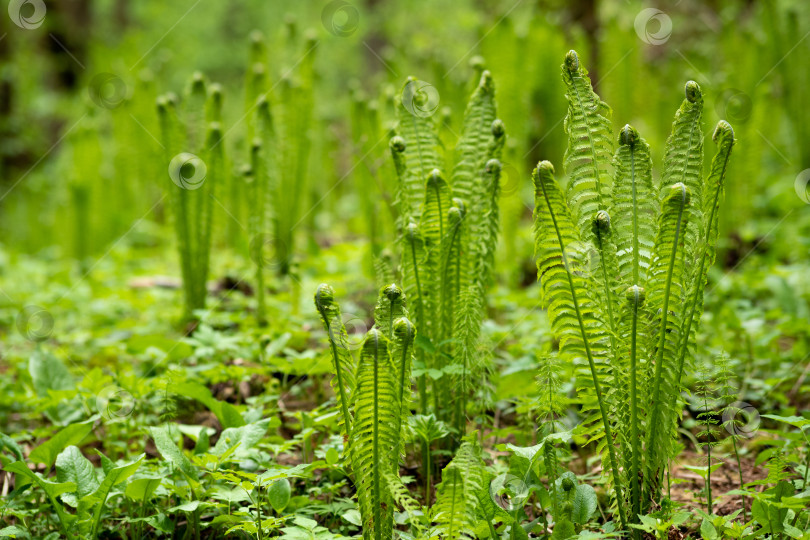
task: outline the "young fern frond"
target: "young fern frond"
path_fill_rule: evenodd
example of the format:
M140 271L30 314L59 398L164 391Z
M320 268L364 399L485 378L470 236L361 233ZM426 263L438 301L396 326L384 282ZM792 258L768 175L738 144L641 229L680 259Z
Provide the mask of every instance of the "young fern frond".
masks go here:
M664 190L669 186L676 183L683 183L689 189L692 201L689 211L689 223L685 230L685 237L691 238L683 255L691 260L694 256L694 250L697 245L693 238L701 226L702 219L704 186L702 177L703 153L702 115L703 101L701 89L695 81L688 81L685 86L685 97L675 115L670 136L667 141L661 186Z
M348 335L342 320L340 308L334 297L334 290L328 284L321 284L315 293L314 300L316 308L319 313L326 330L331 352L334 377L332 383L341 413L341 424L344 440L347 441L352 430L352 417L350 413L351 397L355 387L355 362L348 346Z
M461 368L453 377L453 387L459 390L459 395L456 400L455 427L459 433L464 433L466 418L466 400L472 382L470 377L479 370L476 369L480 361L478 348L481 325L484 313L483 308L483 294L473 285L469 285L458 295L453 332L455 342L453 362Z
M639 369L640 356L643 351L643 343L639 343L640 325L648 318L645 308L646 291L641 287L635 284L626 290L620 317L620 339L624 350L630 351L628 355L616 354L618 361L614 367L617 373L613 380L613 384L620 394L613 402L619 404L616 413L625 417L620 423L622 427L620 437L625 437L622 449L624 454L623 465L630 492L630 505L634 522L641 512L642 480L642 450L643 418L639 405L638 390L646 387L646 378L643 371Z
M249 213L248 229L250 234L251 240L249 244L250 258L254 261L257 293L257 320L260 326L266 324L265 314L266 312L265 299L264 260L266 218L267 182L267 161L266 156L267 150L260 138L255 138L250 148L250 163L251 173L247 190L249 197L248 203Z
M599 411L599 420L603 429L622 526L626 527L626 519L623 506L622 483L615 451L614 440L602 388L604 381L604 359L602 355L606 335L595 312L596 304L590 297L586 280L572 267L567 254L568 248L580 240L564 197L553 176L553 166L548 161L539 163L533 174L535 190L535 249L538 273L553 330L560 340L560 352L575 361L587 360L591 378L589 386L580 384L583 395L593 392Z
M679 183L670 187L664 197L648 279L647 302L653 314L648 340L646 357L652 360L650 411L646 437L646 449L648 461L644 479L650 494L657 493L669 458L670 438L668 429L661 429L666 418L672 417L680 390L677 386L675 367L680 328L679 323L683 314L682 291L685 285L683 264L684 232L688 222L691 192L684 184Z
M614 160L615 169L614 188L611 214L614 219L617 243L618 269L624 279L635 285L646 283L647 274L655 233L655 227L658 210L657 194L653 186L652 175L652 164L649 145L632 126L625 125L620 134L618 147Z
M458 199L453 199L454 205L447 212L447 229L446 236L442 242L440 274L440 298L442 308L439 323L439 332L445 342L452 341L455 315L455 307L459 300L459 296L470 277L467 271L466 262L463 252L467 232L465 224L466 208L463 202Z
M350 441L351 462L357 488L359 505L364 524L363 533L364 539L385 540L392 537L393 521L393 501L383 475L384 471L392 471L398 458L400 429L397 420L400 416L396 370L389 354L391 343L380 330L373 328L368 333L362 348L357 373L357 385L353 400L354 416Z
M678 355L676 373L677 383L681 381L690 344L693 344L703 310L703 297L708 278L708 270L714 263L719 221L719 209L725 189L725 177L732 149L735 142L733 128L725 121L721 120L717 125L713 135L717 150L712 162L710 173L706 181L703 216L704 220L700 233L695 259L690 263L689 287L686 292L684 327L678 347Z
M452 540L458 539L471 540L476 538L474 530L476 524L479 505L479 495L486 487L484 483L485 477L484 464L475 445L466 441L459 448L454 458L442 471L442 481L439 485L437 499L434 509L433 519L435 526L433 530L437 532L440 538Z
M398 380L397 384L399 389L398 401L401 409L401 415L399 421L402 427L406 424L409 411L408 405L410 400L411 388L411 383L410 383L413 353L413 343L416 333L416 329L413 323L405 317L400 317L394 322L392 356L394 365L397 369Z
M420 108L429 97L422 88L423 83L410 76L401 93L401 98L397 106L397 133L404 143L404 147L392 141L391 145L395 158L395 165L398 161L397 154L401 154L401 160L397 166L397 171L400 175L399 191L397 196L403 225L412 220L418 221L425 196L425 179L431 171L442 169L443 162L438 153L439 141L431 115L420 114Z
M576 52L572 50L567 53L562 68L563 80L566 86L566 96L569 102L568 111L564 124L569 143L564 159L566 171L570 177L567 192L567 196L575 221L583 232L585 241L590 240L590 232L587 226L597 211L610 208L610 195L611 179L607 168L611 162L613 151L610 117L610 109L593 90L587 71L581 65Z
M466 202L473 213L483 213L488 206L485 199L486 194L478 178L488 157L488 150L491 144L491 127L496 118L495 95L494 82L489 71L483 71L478 85L468 103L464 118L462 133L456 148L456 162L452 175L453 196L460 198Z
M401 288L395 284L390 284L381 289L377 303L374 312L375 326L391 341L394 336L394 324L396 320L408 316L407 310L405 306L405 295Z
M214 98L208 94L204 77L196 72L185 94L181 118L177 115L176 96L169 94L158 99L158 116L171 180L170 197L174 213L174 218L183 283L186 319L192 320L194 311L204 309L207 293L206 283L209 269L214 192L215 186L225 174L224 153L220 140L222 136L220 124L216 123L206 124L206 110L211 108L210 102Z

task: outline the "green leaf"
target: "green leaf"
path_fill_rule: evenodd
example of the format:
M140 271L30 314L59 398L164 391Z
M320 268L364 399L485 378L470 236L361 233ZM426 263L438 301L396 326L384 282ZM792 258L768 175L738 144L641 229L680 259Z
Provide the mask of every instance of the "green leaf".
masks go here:
M78 499L95 491L99 485L94 467L90 461L82 455L81 451L75 446L69 446L58 455L55 462L57 480L62 483L71 482L75 483L77 486L75 493L62 495L62 500L74 507L78 504Z
M40 463L45 464L48 469L52 466L58 454L68 446L78 444L89 434L93 426L89 423L77 423L66 426L47 441L34 449L29 456L29 461L36 463Z
M30 534L26 530L16 526L8 526L0 530L0 538L8 538L21 539L30 538Z
M715 540L719 537L716 529L712 523L708 519L704 517L701 524L700 529L701 536L705 540Z
M583 525L588 522L590 518L597 509L597 497L595 491L590 485L584 484L577 485L572 503L572 518L573 522L579 525Z
M43 397L48 395L49 390L57 391L75 389L75 381L67 368L61 360L51 353L38 348L32 354L29 360L29 373L32 379L34 388L38 396Z
M163 458L177 466L188 478L197 479L197 470L177 445L174 438L170 433L170 427L167 425L149 428L156 447Z
M767 414L763 414L761 417L770 419L774 420L778 422L786 423L792 426L797 428L802 429L806 426L810 425L810 419L805 418L795 415L787 417L783 416Z
M268 488L267 493L268 500L275 511L280 515L289 502L291 495L291 489L289 480L285 478L273 482Z
M98 487L95 492L91 493L80 499L79 504L78 513L83 513L92 511L92 537L95 538L97 534L102 512L106 506L106 501L109 494L113 487L120 483L125 481L136 472L145 456L142 453L138 460L112 469L105 477Z
M7 449L11 452L18 461L24 461L24 457L21 449L17 443L10 437L4 433L0 433L0 451Z
M200 384L188 381L184 381L172 387L172 390L179 395L192 398L198 401L204 405L215 414L223 428L244 426L246 422L236 408L232 404L215 399L208 388Z
M125 492L126 496L137 501L145 501L149 500L154 492L160 484L163 478L159 477L141 477L130 480L127 485Z
M341 516L344 520L358 527L362 527L362 519L359 512L355 509L349 509L344 512Z
M41 475L30 470L26 464L18 461L9 464L4 467L5 471L19 474L30 480L36 482L45 492L48 496L54 498L64 493L76 492L77 486L75 482L52 482L41 477Z
M269 418L261 421L234 428L224 429L212 451L212 455L221 456L231 449L238 447L234 452L238 455L244 455L251 448L262 439L270 422Z
M338 451L335 447L331 447L326 451L325 458L327 464L331 465L335 465L338 461L340 456Z

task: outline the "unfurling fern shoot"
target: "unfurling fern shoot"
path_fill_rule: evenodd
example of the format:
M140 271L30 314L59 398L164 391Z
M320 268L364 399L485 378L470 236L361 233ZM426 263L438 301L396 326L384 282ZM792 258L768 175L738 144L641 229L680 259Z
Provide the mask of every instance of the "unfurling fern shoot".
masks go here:
M193 320L195 310L204 309L207 293L206 285L209 268L211 235L213 219L212 207L215 194L215 188L225 173L224 151L221 143L222 131L219 122L214 121L206 125L206 110L210 111L209 118L216 118L218 107L221 102L221 91L216 87L207 93L205 79L198 72L193 78L185 97L183 107L178 115L176 97L171 94L159 98L157 104L163 142L171 182L168 186L174 212L174 221L182 272L186 320Z
M616 493L616 506L623 529L660 500L661 483L671 457L680 409L681 377L694 343L708 267L712 264L717 236L717 217L734 134L726 121L719 122L714 138L718 148L708 179L702 176L702 94L694 81L686 83L686 96L677 112L667 144L664 175L658 187L653 184L649 145L629 124L620 130L617 151L613 154L609 107L596 95L575 51L567 53L562 69L569 105L565 128L569 141L565 159L569 180L565 195L554 180L552 164L541 161L534 173L535 195L535 241L538 273L554 333L558 337L561 357L587 369L577 368L577 390L583 405L585 431L592 441L597 441ZM640 388L652 389L647 397Z
M395 503L410 513L418 506L409 496L399 477L399 459L403 444L402 433L408 413L407 398L411 389L410 376L415 326L408 320L404 292L396 285L388 285L381 290L375 310L375 325L367 334L356 364L346 344L346 331L340 319L341 315L332 288L324 284L315 293L315 305L323 321L329 343L335 377L333 381L342 418L343 433L351 468L358 494L359 507L363 521L363 538L371 540L387 540L393 536L393 515Z
M505 139L504 125L496 116L494 82L490 73L483 70L468 104L451 174L443 172L444 159L433 119L421 110L426 96L419 80L408 78L401 95L396 133L389 143L399 181L398 195L401 265L401 280L413 308L414 322L421 336L416 356L422 371L453 378L453 385L446 384L446 379L434 378L432 408L438 419L451 422L461 435L466 429L467 407L472 379L484 377L484 362L480 353L480 330L486 309L486 294L492 277L498 231L498 198L501 167L499 160ZM418 385L422 412L428 409L428 384L424 375L420 375Z

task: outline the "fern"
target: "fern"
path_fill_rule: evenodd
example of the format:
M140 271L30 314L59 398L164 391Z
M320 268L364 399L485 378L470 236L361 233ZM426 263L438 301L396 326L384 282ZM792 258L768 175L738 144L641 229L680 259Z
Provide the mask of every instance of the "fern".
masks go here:
M620 131L618 151L611 157L609 108L595 95L575 52L570 51L562 68L569 103L566 127L569 143L565 161L570 178L565 195L554 180L552 164L541 161L534 173L535 197L535 245L538 273L553 332L559 341L560 356L576 365L578 391L590 441L597 441L616 493L616 506L623 529L628 526L627 511L633 522L653 504L660 503L661 485L673 450L680 410L681 377L702 309L702 297L717 238L717 214L734 134L723 120L714 134L719 147L708 179L701 178L702 142L701 124L702 98L699 86L691 80L686 86L686 97L677 112L666 150L664 175L659 186L654 186L649 146L629 124ZM543 370L541 392L554 392L554 382ZM545 410L552 410L553 399L545 398ZM607 173L611 160L615 168L612 177Z
M334 297L334 290L328 284L320 284L314 296L315 306L320 315L326 331L331 351L333 372L335 376L333 383L336 393L339 407L342 413L341 424L344 438L347 442L352 429L352 417L349 411L350 401L355 385L355 363L348 346L348 336L342 320L340 308Z
M607 168L611 162L612 148L610 109L593 90L585 68L581 66L577 53L572 50L567 53L562 67L563 81L566 86L566 96L569 102L568 111L564 124L569 143L564 159L566 171L570 177L568 188L568 197L575 220L581 230L587 230L587 225L598 210L611 207L609 198L611 181Z
M158 112L165 155L171 181L169 188L174 214L174 221L180 259L185 301L185 319L192 320L196 310L204 309L207 293L206 285L209 269L211 234L213 223L213 203L216 186L225 175L224 151L219 142L222 136L221 125L217 122L206 123L206 110L217 107L211 102L222 98L207 92L206 82L202 74L196 72L185 94L183 105L178 115L176 97L169 94L158 99Z
M430 116L412 113L414 104L418 105L426 96L417 90L421 82L411 77L404 85L397 108L398 130L398 139L390 143L400 181L397 199L401 217L405 225L412 220L419 221L422 204L425 199L425 179L431 171L441 169L442 162L438 151L439 143L434 124Z
M364 538L379 540L390 538L393 527L393 509L392 498L383 478L383 472L391 470L398 456L399 432L396 421L400 413L399 409L396 370L390 359L390 343L381 330L373 328L367 335L361 351L357 374L357 387L353 401L354 419L350 440L351 462L357 488L359 505L364 524Z
M619 139L620 144L614 159L615 168L614 191L611 214L614 220L618 242L617 251L620 273L633 284L640 285L645 283L655 234L655 222L658 211L652 177L652 164L649 146L633 127L627 125L622 129Z
M649 333L646 356L652 360L650 379L651 386L649 427L646 437L648 463L645 480L651 493L658 491L668 458L670 435L668 429L658 429L672 413L679 390L676 385L674 369L677 352L677 342L680 330L678 320L682 313L681 296L684 273L682 258L684 247L684 234L690 207L690 192L684 184L679 183L670 187L664 198L647 286L647 301L654 316Z
M622 500L622 486L607 407L601 390L604 380L604 343L606 334L597 318L595 302L591 299L585 279L577 274L567 254L568 247L580 240L566 201L553 177L554 167L546 161L539 163L533 174L535 189L535 254L537 259L538 277L541 282L551 324L560 341L560 351L576 361L587 360L591 378L589 387L580 380L580 391L584 397L592 393L598 408L598 416L604 432L617 499ZM619 509L622 526L626 527L624 508L620 503Z
M482 70L465 112L462 131L456 147L454 164L449 184L441 168L445 162L433 122L429 116L410 112L422 105L426 95L418 90L424 84L410 77L399 98L397 133L389 143L399 181L398 200L400 211L401 280L414 308L414 321L423 342L416 352L419 363L432 372L450 373L457 384L452 387L437 380L433 386L433 411L440 419L449 421L451 412L459 434L465 430L468 396L473 378L483 375L483 365L478 354L481 324L486 312L486 291L492 279L499 224L498 202L501 165L499 160L505 141L505 130L502 122L496 118L494 83L490 72ZM420 407L425 413L428 406L426 379L419 376Z
M405 428L415 326L406 318L407 312L403 291L395 284L388 285L381 290L375 310L375 326L367 333L356 369L356 380L353 376L354 364L351 354L346 346L346 332L340 320L340 311L331 288L326 284L319 286L315 296L315 305L321 316L328 335L333 361L334 381L343 418L342 422L363 521L363 538L378 540L392 538L394 503L398 504L411 514L415 511L415 502L407 495L398 476L399 459L404 439L401 434Z
M440 538L452 540L457 539L472 539L476 538L473 530L477 522L477 515L479 507L479 495L487 488L485 481L484 465L477 448L473 443L465 442L459 448L454 458L442 471L442 481L438 487L437 501L433 512L434 529Z

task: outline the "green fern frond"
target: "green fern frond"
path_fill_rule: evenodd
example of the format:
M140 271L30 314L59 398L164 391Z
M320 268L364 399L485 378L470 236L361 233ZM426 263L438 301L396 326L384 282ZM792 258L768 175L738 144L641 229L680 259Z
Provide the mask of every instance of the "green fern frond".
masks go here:
M185 134L186 140L186 150L193 152L199 152L203 146L203 137L205 133L205 112L208 93L205 79L202 73L195 72L184 96L183 109L182 114L186 130Z
M645 283L655 235L655 226L659 209L652 179L652 164L649 145L632 126L625 125L619 137L619 145L614 160L615 172L612 213L615 225L619 270L626 283L637 285Z
M393 500L383 477L384 472L393 470L398 459L400 430L397 420L400 416L398 399L399 391L396 370L390 358L390 342L381 331L373 328L368 333L362 348L357 373L357 386L354 395L354 421L350 438L350 446L352 469L355 476L359 505L364 524L363 531L364 539L386 540L392 537L393 523Z
M341 421L344 439L348 441L349 435L352 431L352 417L349 412L350 402L355 386L355 363L348 346L348 335L342 320L340 308L334 297L334 290L328 284L321 284L316 291L314 298L315 306L320 315L329 340L332 357L334 378L332 383L342 415Z
M592 392L599 410L596 418L601 424L605 435L603 440L608 452L610 465L622 526L626 527L622 490L622 483L615 452L613 435L602 390L605 374L604 352L606 335L603 326L597 317L597 305L590 297L588 290L593 287L593 282L578 274L568 257L568 249L580 240L563 195L553 176L553 166L548 161L539 163L533 174L535 190L535 214L534 218L535 248L538 272L553 331L560 341L560 352L577 363L587 360L591 378L590 383L579 377L580 393L584 397ZM593 438L600 437L598 432Z
M435 126L431 116L412 113L413 105L421 97L418 91L419 80L409 77L401 92L401 98L397 105L397 134L404 142L404 148L402 152L404 167L397 167L400 177L398 199L401 216L405 223L419 218L422 204L425 199L425 179L432 170L442 168L443 161L438 151L440 145ZM410 109L404 105L411 104Z
M651 496L656 493L667 463L670 444L669 430L660 428L669 424L665 420L672 417L679 392L675 373L677 350L680 329L679 322L683 313L682 292L685 286L683 261L684 231L688 223L691 192L682 182L670 187L664 198L648 279L647 302L653 317L649 333L646 356L652 360L650 367L653 372L650 378L652 392L650 396L650 412L646 436L647 468L644 479Z
M409 411L408 404L411 392L411 372L413 352L413 343L416 333L416 329L413 323L404 317L400 317L394 322L392 357L397 373L398 380L397 385L399 389L398 398L401 414L398 420L402 427L406 424Z
M468 204L471 213L484 212L483 206L485 202L483 190L479 184L481 179L480 174L486 162L488 149L491 143L492 135L492 125L496 118L495 87L490 71L484 71L481 75L480 81L468 103L464 117L462 133L456 148L456 162L452 175L452 184L453 196L465 200Z
M423 529L419 515L420 509L420 505L411 495L407 487L403 483L400 477L385 470L383 477L387 489L396 505L407 513L410 518L410 522L417 533L421 533Z
M560 375L563 371L559 356L553 352L542 356L539 360L540 367L536 380L539 399L537 404L539 416L543 423L550 424L549 432L554 432L556 428L556 419L564 414L566 406L565 399L562 393L562 382Z
M391 252L388 249L380 251L379 255L373 256L373 263L375 278L375 280L379 287L383 287L386 283L390 283L394 281L394 270Z
M399 286L395 284L390 284L383 287L380 291L374 313L375 327L381 331L389 340L393 339L394 324L397 319L408 316L405 294Z
M439 331L444 341L452 341L453 335L455 312L455 307L461 292L470 279L463 251L467 233L465 224L466 208L463 202L454 198L454 205L447 212L447 231L441 244L440 291L441 313L439 323Z
M452 540L457 539L471 540L475 538L474 528L476 523L479 503L479 494L484 488L484 482L485 476L482 461L475 446L471 443L465 442L459 448L454 459L442 470L442 480L437 489L438 493L434 511L435 530L440 538Z
M587 71L580 63L577 53L572 50L567 53L562 69L563 79L566 86L566 95L569 105L564 124L568 140L568 146L565 156L565 169L570 178L567 190L567 197L576 222L583 234L583 240L590 240L589 222L597 211L610 208L610 197L611 179L607 168L611 162L613 152L612 131L610 119L611 110L593 90Z
M703 99L701 89L695 81L688 81L685 86L685 97L675 115L670 136L667 140L661 186L664 192L669 186L678 183L684 184L690 190L691 200L689 225L690 233L700 227L704 188L702 175L703 157L703 144L702 121ZM690 244L687 251L691 252L694 246Z
M735 139L731 125L721 120L718 124L712 137L718 148L712 162L710 173L706 181L703 217L704 217L694 261L690 263L689 285L686 296L684 327L678 349L677 381L680 383L688 354L689 346L693 344L703 310L703 297L708 278L708 270L714 263L719 221L719 208L723 197L725 185L725 177Z

